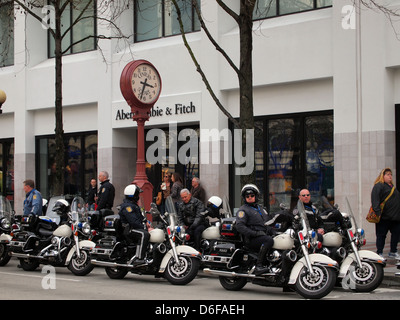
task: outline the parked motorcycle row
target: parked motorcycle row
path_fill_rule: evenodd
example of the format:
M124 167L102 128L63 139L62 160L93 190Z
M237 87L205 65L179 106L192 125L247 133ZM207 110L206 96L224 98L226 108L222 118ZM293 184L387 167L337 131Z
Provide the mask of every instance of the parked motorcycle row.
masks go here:
M95 266L104 267L106 274L112 279L122 279L129 273L153 275L164 278L173 285L185 285L194 280L201 268L205 274L217 275L221 286L227 290L234 291L240 290L248 283L264 286L277 287L296 292L306 299L320 299L330 293L336 285L357 292L370 292L377 288L383 280L385 261L374 252L361 249L365 242L365 232L358 227L347 199L348 212L344 213L326 203L328 207L323 214L325 233L321 242L316 232L310 228L302 202L298 202L298 214L294 215L283 206L268 223L275 226L274 244L265 261L268 271L260 275L254 274L258 254L247 247L246 242L236 230L235 219L227 206L219 219L212 219L209 227L202 232L201 248L197 251L192 247L192 243L183 226L179 226L175 207L171 198L166 200L166 212L162 215L153 203L149 212L157 223L156 227L150 231L150 239L144 260L136 261L136 244L127 239L124 225L120 221L119 216L110 210L87 212L83 198L75 197L70 203L62 197L51 198L44 216L23 216L20 221L15 217L8 199L0 196L0 266L6 266L12 256L18 258L22 269L26 271L33 271L43 263L59 267L66 267L75 275L84 276L90 273ZM143 224L146 220L146 212L143 212Z

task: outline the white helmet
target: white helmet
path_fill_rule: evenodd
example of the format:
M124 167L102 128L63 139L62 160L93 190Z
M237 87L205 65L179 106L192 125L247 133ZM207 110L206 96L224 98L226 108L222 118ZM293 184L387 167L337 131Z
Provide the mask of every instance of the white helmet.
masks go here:
M209 203L215 207L217 208L221 206L222 204L222 199L220 197L216 196L213 196L208 199L208 203Z
M127 199L132 199L136 201L139 199L139 194L144 191L142 190L135 184L131 184L127 186L126 187L124 190L124 194Z

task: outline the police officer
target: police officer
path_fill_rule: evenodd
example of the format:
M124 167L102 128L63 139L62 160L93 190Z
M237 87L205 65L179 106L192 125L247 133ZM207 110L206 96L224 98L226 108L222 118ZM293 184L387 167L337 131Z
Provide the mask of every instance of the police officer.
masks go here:
M126 227L124 233L128 241L135 241L138 243L135 256L133 260L133 264L141 264L145 263L145 257L146 249L149 243L150 235L147 229L151 225L147 221L145 226L143 222L146 221L145 220L137 203L139 199L139 195L142 191L139 187L133 184L129 184L124 190L125 198L120 206L119 213L122 225Z
M299 198L302 203L303 201L303 204L308 221L311 229L317 230L317 233L318 241L322 242L323 240L324 228L324 223L320 215L319 211L312 202L311 199L310 191L306 189L302 189L299 194ZM293 211L293 215L298 215L299 213L297 206L295 207Z
M180 193L182 201L178 203L178 223L186 228L187 233L194 239L194 248L198 250L200 249L201 235L204 230L207 226L204 213L205 213L205 208L203 203L198 199L193 197L188 189L183 188Z
M43 202L41 194L38 190L35 189L34 181L32 180L25 180L23 183L23 188L26 194L26 198L24 201L23 215L26 216L30 214L39 215L43 214L42 213L42 204Z
M236 227L238 232L244 235L250 249L255 250L259 250L255 271L255 275L260 275L268 271L268 267L264 267L264 261L268 250L272 248L274 242L272 236L274 234L273 229L266 224L271 219L266 210L258 205L259 195L259 189L253 184L247 184L241 189L241 194L245 204L239 208L236 220Z
M114 186L110 183L108 171L101 171L99 174L98 178L100 182L100 187L98 192L97 205L97 210L99 211L102 209L112 209L115 196L115 190Z

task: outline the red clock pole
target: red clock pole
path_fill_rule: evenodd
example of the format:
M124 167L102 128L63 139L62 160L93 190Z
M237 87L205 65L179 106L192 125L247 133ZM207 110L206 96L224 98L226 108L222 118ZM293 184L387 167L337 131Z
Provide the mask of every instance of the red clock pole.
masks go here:
M120 86L122 94L129 105L133 114L133 121L137 121L137 153L136 174L134 178L133 183L140 187L144 191L141 195L142 200L145 210L150 210L150 205L152 201L153 186L148 180L146 173L145 148L144 125L149 118L149 112L159 97L161 90L161 79L158 72L152 64L145 60L134 60L126 65L122 72L120 80Z

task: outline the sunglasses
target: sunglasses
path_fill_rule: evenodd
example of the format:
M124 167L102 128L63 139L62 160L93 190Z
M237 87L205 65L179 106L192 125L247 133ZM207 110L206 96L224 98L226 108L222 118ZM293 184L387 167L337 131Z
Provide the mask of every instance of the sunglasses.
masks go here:
M251 198L255 197L255 194L247 194L246 193L245 198Z
M303 194L300 196L305 197L310 196L310 194Z

